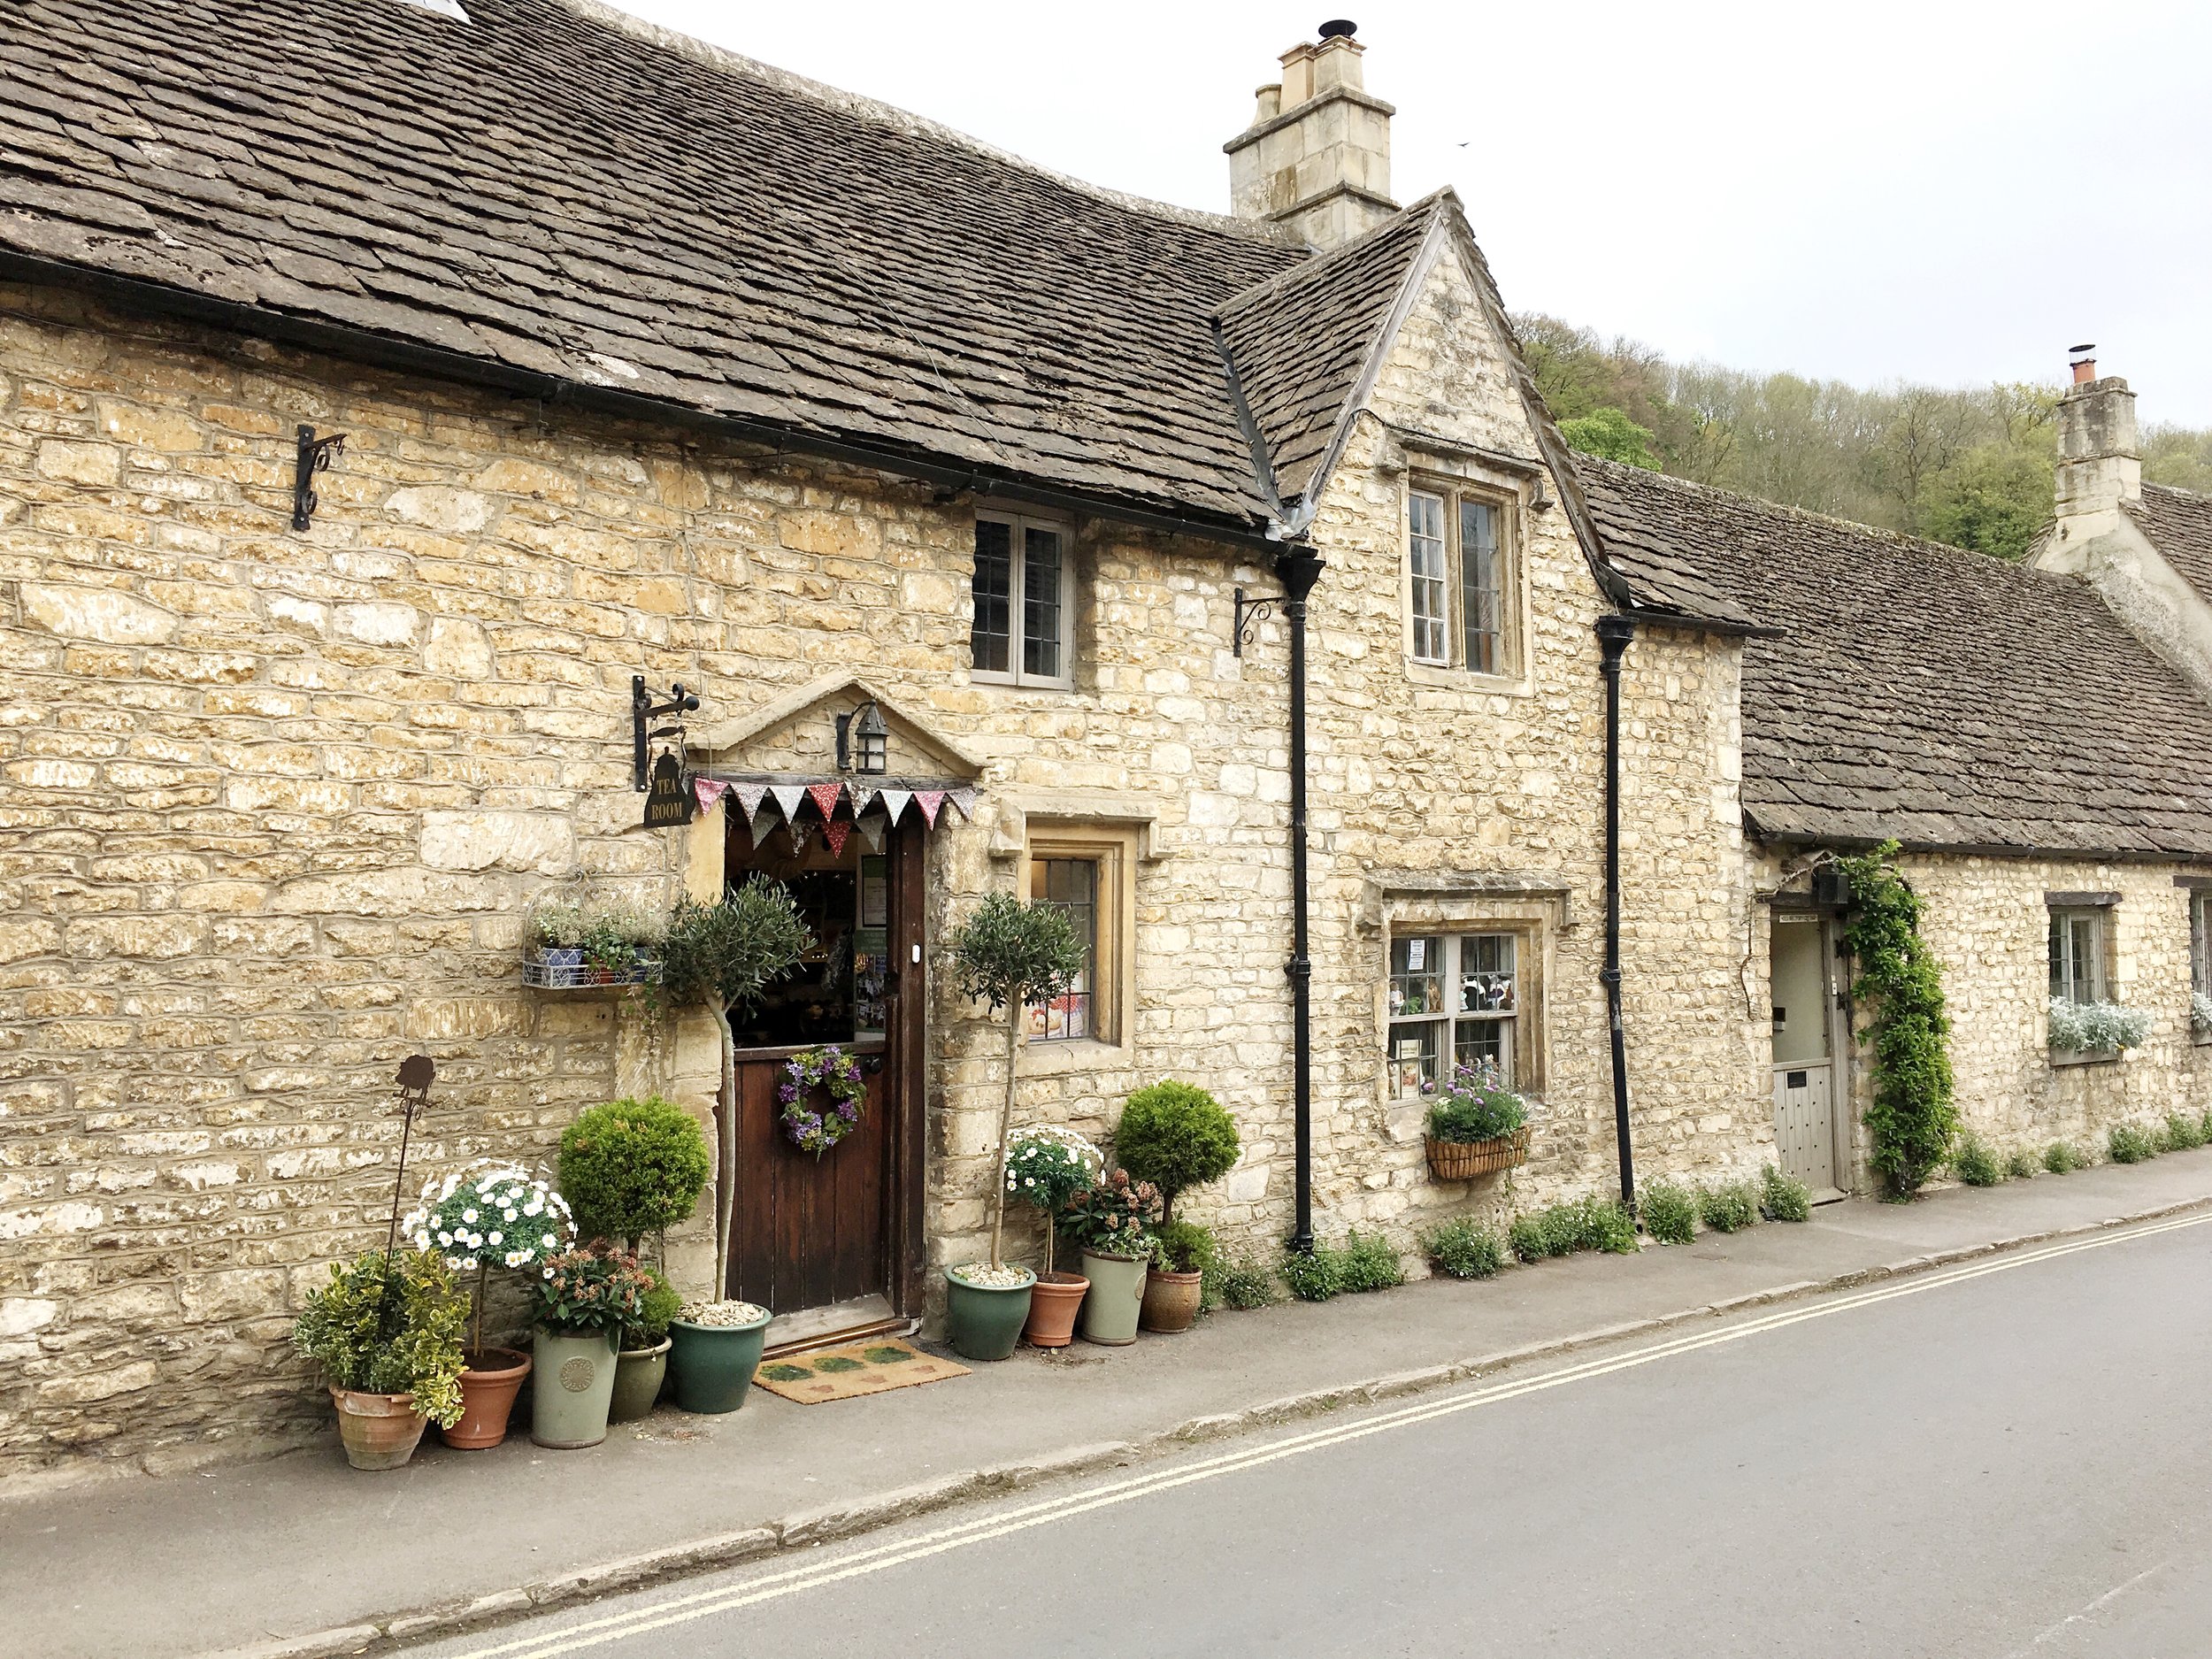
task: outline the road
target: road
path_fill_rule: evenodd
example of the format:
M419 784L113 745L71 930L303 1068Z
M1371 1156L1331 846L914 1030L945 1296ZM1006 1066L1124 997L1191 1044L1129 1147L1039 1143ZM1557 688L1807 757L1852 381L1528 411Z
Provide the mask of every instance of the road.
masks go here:
M411 1650L438 1659L752 1659L756 1655L1806 1655L1963 1659L2204 1659L2212 1645L2212 1218L2202 1213L1601 1349L1366 1413L1348 1414L767 1562Z

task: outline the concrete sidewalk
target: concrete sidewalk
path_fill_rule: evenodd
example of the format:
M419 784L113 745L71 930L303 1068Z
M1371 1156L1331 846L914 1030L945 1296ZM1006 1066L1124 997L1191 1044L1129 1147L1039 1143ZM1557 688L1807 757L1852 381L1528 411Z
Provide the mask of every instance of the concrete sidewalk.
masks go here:
M267 1462L157 1479L142 1478L0 1504L0 1594L10 1650L58 1659L160 1658L249 1648L272 1655L333 1655L853 1532L1043 1476L1120 1463L1349 1401L1437 1386L1495 1365L1745 1304L2212 1202L2212 1148L1990 1189L1944 1191L1909 1207L1855 1202L1822 1208L1806 1225L1772 1225L1630 1257L1584 1256L1510 1271L1486 1283L1432 1280L1390 1292L1210 1318L1192 1333L1112 1351L1078 1344L1058 1358L1030 1351L963 1379L820 1407L796 1406L757 1389L741 1413L706 1419L663 1411L588 1453L543 1453L519 1437L491 1453L457 1453L428 1443L404 1471L374 1476L349 1472L335 1444Z

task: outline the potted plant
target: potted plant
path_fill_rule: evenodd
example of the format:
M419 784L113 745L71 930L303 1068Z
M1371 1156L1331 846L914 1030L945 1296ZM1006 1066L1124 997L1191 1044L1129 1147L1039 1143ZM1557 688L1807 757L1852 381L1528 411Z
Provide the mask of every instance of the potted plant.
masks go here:
M653 1284L634 1258L603 1239L583 1248L562 1252L546 1260L534 1284L537 1316L534 1355L536 1382L534 1390L532 1438L538 1445L557 1449L576 1449L597 1444L605 1438L616 1367L616 1342L624 1325L638 1322L640 1302Z
M557 988L577 984L583 956L582 946L588 926L586 907L579 901L556 898L544 901L535 907L530 915L531 946L526 956L526 964L539 970L534 978L546 986Z
M1018 1062L1028 1005L1064 994L1085 965L1087 949L1068 912L1050 903L1025 904L1003 892L988 895L948 942L962 994L985 1002L995 1014L1004 1010L1006 1027L1005 1084L992 1152L995 1162L989 1261L947 1268L949 1336L954 1349L968 1359L995 1360L1009 1357L1028 1317L1035 1275L1027 1268L1010 1266L1002 1261L1007 1147L1018 1085Z
M1217 1240L1210 1229L1186 1219L1164 1220L1155 1235L1141 1304L1141 1328L1155 1333L1171 1333L1187 1331L1209 1304L1206 1299L1207 1279L1218 1271L1221 1259Z
M1433 1176L1442 1180L1467 1180L1482 1174L1514 1168L1526 1162L1530 1135L1527 1106L1522 1096L1501 1086L1495 1068L1485 1061L1474 1066L1455 1065L1450 1083L1430 1106L1425 1126L1426 1157Z
M1233 1167L1241 1148L1234 1121L1210 1093L1194 1086L1168 1079L1136 1091L1128 1097L1113 1141L1118 1163L1136 1179L1151 1183L1161 1193L1163 1229L1174 1222L1173 1207L1181 1192L1218 1180ZM1143 1302L1143 1327L1159 1333L1187 1330L1201 1310L1203 1264L1194 1259L1201 1232L1178 1234L1149 1271Z
M1094 1183L1102 1173L1103 1159L1098 1149L1077 1132L1056 1125L1034 1125L1017 1133L1010 1140L1005 1163L1006 1196L1041 1211L1046 1231L1045 1271L1032 1287L1030 1310L1022 1335L1031 1345L1042 1348L1065 1347L1071 1340L1077 1313L1089 1284L1081 1274L1056 1271L1056 1212L1077 1192Z
M673 1403L683 1411L707 1414L726 1413L741 1408L759 1363L771 1317L769 1310L739 1300L683 1302L669 1329L678 1340L670 1356L669 1383Z
M491 1270L511 1271L538 1269L550 1256L572 1246L577 1232L564 1198L548 1184L511 1164L486 1159L426 1185L418 1207L399 1225L418 1250L435 1251L454 1272L474 1272L471 1335L460 1382L464 1409L457 1420L440 1428L446 1445L465 1449L485 1449L502 1444L517 1394L532 1367L531 1356L516 1349L486 1345L482 1336Z
M531 942L525 957L525 983L545 988L569 988L649 982L657 977L659 964L657 948L665 928L664 918L632 902L552 899L541 903L530 913Z
M328 1283L311 1293L291 1334L295 1348L322 1366L337 1413L342 1439L349 1465L359 1470L396 1469L409 1461L428 1421L449 1425L460 1416L465 1301L456 1287L444 1258L431 1251L367 1251L349 1264L332 1263Z
M1115 1169L1102 1180L1071 1195L1058 1217L1058 1225L1080 1245L1084 1274L1091 1283L1081 1310L1081 1333L1087 1341L1106 1345L1125 1345L1134 1341L1152 1248L1153 1232L1161 1217L1160 1195L1151 1184L1134 1180L1125 1170Z
M587 1234L622 1240L632 1256L641 1257L648 1236L658 1240L654 1276L660 1290L644 1299L652 1317L623 1328L611 1421L628 1421L649 1415L660 1389L672 1345L669 1331L679 1299L665 1280L665 1231L693 1215L710 1173L710 1158L698 1121L680 1107L658 1096L609 1102L586 1110L563 1133L558 1160L559 1182Z

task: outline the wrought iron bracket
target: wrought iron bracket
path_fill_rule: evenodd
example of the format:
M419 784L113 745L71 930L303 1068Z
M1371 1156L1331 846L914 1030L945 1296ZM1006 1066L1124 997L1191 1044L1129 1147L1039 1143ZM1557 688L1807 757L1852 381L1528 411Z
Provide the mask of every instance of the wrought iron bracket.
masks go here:
M313 426L303 424L297 426L295 489L292 525L293 530L304 532L311 527L312 517L319 503L318 494L311 486L315 474L328 469L334 456L342 451L347 434L338 434L318 439Z
M1241 586L1234 589L1234 609L1233 635L1233 655L1240 658L1247 644L1256 634L1257 624L1271 616L1275 606L1284 601L1285 596L1280 595L1249 596Z
M699 695L677 681L672 686L670 701L656 704L642 675L633 676L634 787L639 793L649 789L649 743L654 739L681 736L684 728L680 720L667 726L649 729L650 722L665 715L694 712L701 707Z

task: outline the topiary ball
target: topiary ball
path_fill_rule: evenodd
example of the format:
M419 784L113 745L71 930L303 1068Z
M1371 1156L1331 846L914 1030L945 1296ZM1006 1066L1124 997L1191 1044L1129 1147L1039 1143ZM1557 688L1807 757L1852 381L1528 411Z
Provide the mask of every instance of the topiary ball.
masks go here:
M682 1107L657 1096L615 1101L588 1109L563 1133L557 1180L584 1237L621 1240L634 1252L644 1237L688 1218L698 1202L710 1173L710 1160L701 1126Z
M1233 1167L1241 1147L1234 1121L1209 1092L1171 1079L1138 1090L1128 1097L1113 1141L1118 1162L1135 1178L1158 1187L1171 1210L1174 1198L1185 1189L1218 1180Z

